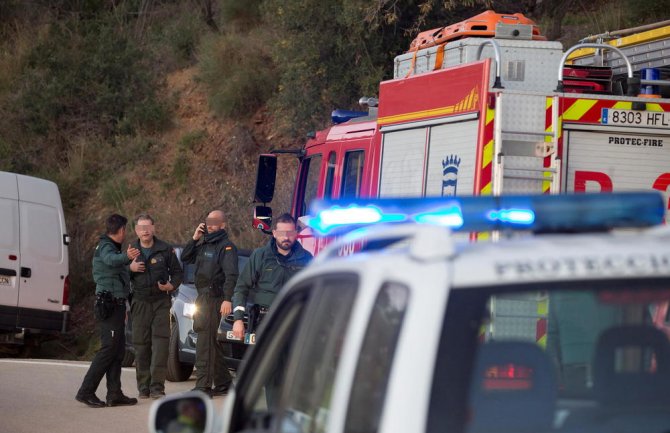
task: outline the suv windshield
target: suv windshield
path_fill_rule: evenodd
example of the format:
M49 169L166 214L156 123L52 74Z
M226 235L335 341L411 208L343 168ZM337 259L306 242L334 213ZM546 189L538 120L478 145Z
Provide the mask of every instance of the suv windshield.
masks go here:
M670 430L670 330L668 307L670 303L670 280L648 280L604 282L560 283L511 287L503 292L499 287L488 290L455 290L451 292L439 350L427 431L478 433L491 432L572 432L582 431L662 433Z

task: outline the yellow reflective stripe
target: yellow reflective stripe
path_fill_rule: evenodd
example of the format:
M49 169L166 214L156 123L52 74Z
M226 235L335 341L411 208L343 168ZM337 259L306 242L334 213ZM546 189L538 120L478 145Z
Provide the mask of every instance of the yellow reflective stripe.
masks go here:
M546 348L547 342L547 337L545 334L544 336L539 339L538 339L537 343L540 347L545 348Z
M483 151L482 160L482 168L484 168L488 165L491 164L493 157L493 140L490 140L484 147Z
M471 90L471 92L455 105L420 111L382 117L378 119L378 124L383 125L383 124L414 120L429 117L452 114L459 112L475 109L479 99L479 90L477 86Z
M663 112L665 111L660 104L654 103L647 103L646 105L647 111Z
M491 195L492 193L492 183L490 182L484 186L480 191L480 195Z
M578 120L595 105L597 101L593 100L578 100L574 103L564 112L562 116L564 120Z
M632 102L620 101L619 101L612 106L612 109L628 109L628 110L632 108Z
M495 110L490 108L487 108L486 113L486 119L485 124L487 125L491 123L494 119L495 114Z

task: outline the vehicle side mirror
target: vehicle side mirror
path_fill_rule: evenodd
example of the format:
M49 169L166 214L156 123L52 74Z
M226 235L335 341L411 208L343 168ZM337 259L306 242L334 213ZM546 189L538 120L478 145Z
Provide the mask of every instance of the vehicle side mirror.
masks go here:
M205 393L198 391L190 391L183 393L170 395L159 400L153 403L150 411L149 422L149 432L154 433L185 432L197 432L208 433L212 432L214 415L212 400Z
M265 206L256 206L254 212L253 222L253 226L258 229L267 234L271 234L272 220L272 208Z
M277 165L277 156L273 154L264 154L259 156L259 160L257 172L254 201L259 202L264 204L272 201L275 188Z

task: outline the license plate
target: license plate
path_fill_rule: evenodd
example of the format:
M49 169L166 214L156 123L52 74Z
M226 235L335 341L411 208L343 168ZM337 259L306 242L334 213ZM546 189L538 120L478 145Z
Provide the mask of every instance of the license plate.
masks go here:
M256 334L254 333L250 334L246 332L244 340L244 344L251 345L255 345L256 343ZM243 341L239 338L235 337L232 331L227 331L226 335L226 339L235 341L239 341L241 342Z
M670 112L626 110L602 108L601 124L605 125L638 127L657 128L670 129Z
M11 286L11 277L7 276L4 276L0 275L0 285Z

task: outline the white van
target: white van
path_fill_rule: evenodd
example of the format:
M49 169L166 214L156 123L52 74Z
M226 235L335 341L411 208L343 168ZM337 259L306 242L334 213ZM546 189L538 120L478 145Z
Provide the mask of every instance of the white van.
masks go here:
M58 186L51 181L18 174L0 171L0 342L17 343L28 333L53 332L65 332L69 310L68 237Z

